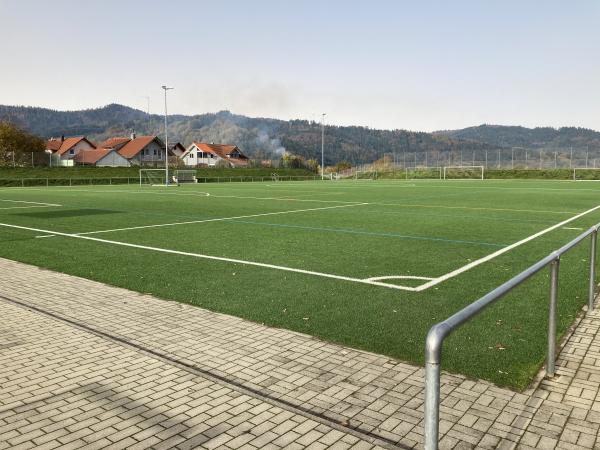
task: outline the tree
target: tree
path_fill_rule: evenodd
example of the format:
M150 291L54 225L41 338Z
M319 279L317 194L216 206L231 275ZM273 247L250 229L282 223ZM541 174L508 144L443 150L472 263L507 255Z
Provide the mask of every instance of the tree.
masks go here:
M43 153L46 145L42 139L34 135L30 134L10 123L6 122L0 122L0 166L13 166L17 165L21 166L28 163L32 160L32 153L39 155Z

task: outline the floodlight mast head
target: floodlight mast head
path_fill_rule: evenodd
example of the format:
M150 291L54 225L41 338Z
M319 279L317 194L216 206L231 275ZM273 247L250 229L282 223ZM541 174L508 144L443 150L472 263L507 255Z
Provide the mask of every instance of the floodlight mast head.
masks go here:
M162 89L164 90L165 112L165 170L166 168L165 175L165 186L169 186L168 160L168 142L167 119L167 91L175 88L169 87L166 85L162 85Z

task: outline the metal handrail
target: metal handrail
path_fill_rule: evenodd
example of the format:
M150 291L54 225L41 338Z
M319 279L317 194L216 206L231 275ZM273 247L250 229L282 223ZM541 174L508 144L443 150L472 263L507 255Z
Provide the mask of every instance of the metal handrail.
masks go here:
M432 326L427 335L425 349L425 399L424 432L426 450L437 450L439 438L440 377L441 352L445 338L457 328L468 321L509 292L548 266L551 268L549 304L548 351L546 368L547 376L553 377L555 373L556 343L556 308L558 296L558 274L561 256L590 236L590 257L588 303L588 313L594 308L596 252L597 236L600 227L599 223L506 282L445 320Z

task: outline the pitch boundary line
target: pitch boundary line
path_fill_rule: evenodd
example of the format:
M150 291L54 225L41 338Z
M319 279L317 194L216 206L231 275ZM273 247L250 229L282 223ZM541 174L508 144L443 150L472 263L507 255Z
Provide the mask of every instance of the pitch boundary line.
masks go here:
M126 247L178 255L218 261L234 263L284 271L333 279L377 286L393 289L409 291L416 291L416 288L391 284L387 283L333 274L307 270L253 261L195 253L163 248L110 240L76 234L59 232L48 230L3 223L0 223L0 226L42 233L46 235L52 235L92 241L102 243Z
M202 223L211 222L222 221L265 216L276 215L280 215L294 213L326 210L367 205L370 203L354 203L354 204L330 206L326 207L312 208L297 210L290 210L256 214L239 216L205 219L190 221L178 222L161 224L147 225L113 229L102 230L78 233L74 233L77 235L85 235L124 231L151 228Z
M598 205L577 215L536 233L488 255L463 266L453 271L447 273L419 286L415 290L418 292L422 291L463 273L475 267L493 259L526 243L556 229L561 227L590 213L599 209L600 209L600 205Z
M60 236L86 240L120 246L160 252L165 253L240 264L266 268L352 282L377 286L393 289L415 292L420 292L443 282L497 257L519 246L599 209L599 205L573 217L538 232L495 252L436 278L416 287L398 285L377 281L377 279L383 279L387 277L373 277L364 279L313 271L266 263L188 252L117 241L109 240L76 234L59 232L48 230L9 224L0 222L0 226L36 232L48 235ZM428 277L409 276L412 279L423 279ZM393 278L407 278L408 276L393 276Z

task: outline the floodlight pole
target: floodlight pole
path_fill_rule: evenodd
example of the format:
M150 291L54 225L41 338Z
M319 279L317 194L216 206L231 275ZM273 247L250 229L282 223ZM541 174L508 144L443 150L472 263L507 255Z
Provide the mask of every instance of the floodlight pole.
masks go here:
M167 119L167 91L175 88L164 85L163 84L162 88L164 91L165 113L165 186L169 185L168 152L168 140Z
M321 123L322 133L321 152L322 153L321 176L322 180L324 180L324 121L326 114L327 113L322 113L322 119Z

